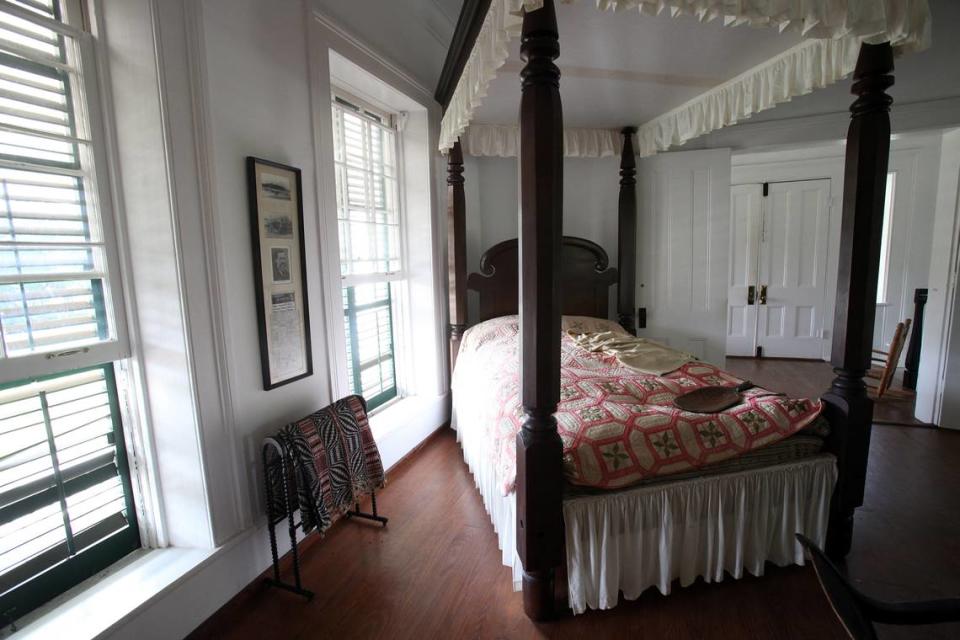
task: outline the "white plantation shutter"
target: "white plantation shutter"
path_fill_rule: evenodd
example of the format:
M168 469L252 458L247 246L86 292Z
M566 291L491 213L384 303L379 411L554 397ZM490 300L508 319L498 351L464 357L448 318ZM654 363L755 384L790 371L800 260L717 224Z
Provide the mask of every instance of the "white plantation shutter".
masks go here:
M352 276L386 275L400 278L401 261L400 250L400 215L398 203L398 182L396 158L396 131L386 122L388 118L341 100L334 103L335 164L337 172L337 204L342 274L349 283L362 281L366 278Z
M127 518L129 488L127 475L119 471L115 448L116 413L109 368L94 368L0 391L0 447L4 456L0 459L0 593L4 593L110 536L124 538L128 547L138 534Z
M343 292L344 319L348 358L347 369L351 390L364 396L371 409L397 396L395 354L394 311L395 287L403 280L401 244L401 214L399 204L399 168L397 162L397 132L393 125L394 118L351 99L337 97L333 104L338 224Z
M0 1L0 358L10 359L34 356L26 372L48 373L63 367L50 361L49 353L88 354L81 364L114 359L126 353L111 306L111 262L95 181L91 130L85 98L87 79L81 71L94 68L83 60L89 57L89 36L59 22L60 8L50 0ZM13 379L5 370L0 381Z
M91 36L64 22L64 4L77 15L77 0L0 0L0 610L5 622L16 619L138 547L139 535L133 504L113 362L128 355L121 317L115 316L112 291L118 291L116 248L100 194L106 192L97 180L95 165L106 166L98 142L96 90Z

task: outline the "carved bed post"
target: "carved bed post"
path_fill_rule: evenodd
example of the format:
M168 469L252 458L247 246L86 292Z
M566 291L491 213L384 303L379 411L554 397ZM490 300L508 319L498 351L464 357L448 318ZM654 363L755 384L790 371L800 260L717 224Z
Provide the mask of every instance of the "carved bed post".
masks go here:
M459 139L450 150L448 156L447 182L448 186L448 262L449 328L450 369L451 377L455 365L461 339L467 323L466 256L465 197L464 193L463 160L461 146Z
M621 132L624 138L620 166L620 183L618 209L618 270L619 274L618 295L618 321L624 329L635 335L636 331L635 305L637 204L636 197L636 162L632 139L637 130L635 127L624 127Z
M889 43L877 45L862 44L854 74L852 93L858 96L851 108L852 117L847 135L837 295L831 362L837 375L824 398L826 414L833 428L827 447L838 458L839 478L832 500L826 550L834 558L844 557L851 546L854 510L862 504L874 404L867 394L863 378L870 366L890 139L889 109L893 99L884 91L893 84L893 53Z
M520 283L521 397L525 419L517 440L517 550L523 565L523 598L526 615L535 620L548 619L554 612L555 569L561 564L563 534L562 523L562 445L554 415L559 401L560 373L560 275L561 271L563 135L558 67L552 62L560 55L554 0L545 0L542 8L524 15L521 42L521 58L527 63L522 71L520 170L521 211L520 220Z

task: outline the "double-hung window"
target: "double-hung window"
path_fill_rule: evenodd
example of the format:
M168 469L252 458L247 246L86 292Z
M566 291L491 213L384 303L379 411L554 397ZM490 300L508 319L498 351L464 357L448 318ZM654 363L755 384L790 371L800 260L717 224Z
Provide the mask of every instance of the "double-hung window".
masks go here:
M114 364L128 355L122 314L116 252L102 172L106 171L96 96L96 79L91 36L83 30L79 0L6 0L0 4L0 624L10 622L137 548L140 544L126 456Z
M333 119L343 314L348 356L347 373L351 390L364 396L371 409L397 397L396 364L396 307L403 278L401 244L401 212L399 203L398 138L395 116L375 109L344 95L336 95L333 104Z

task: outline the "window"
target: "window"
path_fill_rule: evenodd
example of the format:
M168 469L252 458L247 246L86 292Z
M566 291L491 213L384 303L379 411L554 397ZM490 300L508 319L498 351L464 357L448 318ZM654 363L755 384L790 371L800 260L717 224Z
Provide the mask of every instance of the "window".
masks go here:
M395 350L395 310L399 287L403 283L397 155L396 117L365 106L355 99L338 96L333 103L337 204L344 321L348 359L347 372L351 391L363 395L371 409L397 397Z
M120 417L114 362L128 355L122 320L115 312L116 249L95 171L99 153L91 38L81 28L80 7L71 0L10 0L0 4L0 618L4 623L19 617L140 546Z
M887 295L890 261L891 239L896 179L896 172L890 172L887 176L884 205L881 247L877 288L877 304L883 304L887 302Z

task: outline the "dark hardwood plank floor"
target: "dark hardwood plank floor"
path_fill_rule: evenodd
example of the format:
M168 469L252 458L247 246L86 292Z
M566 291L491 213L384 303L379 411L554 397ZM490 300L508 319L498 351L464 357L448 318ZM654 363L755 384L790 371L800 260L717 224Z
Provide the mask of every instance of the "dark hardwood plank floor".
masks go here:
M833 369L828 362L808 360L761 359L730 357L726 360L726 369L739 377L751 380L757 384L778 391L782 391L793 397L816 397L822 394L830 385L834 377ZM902 372L898 372L895 377L891 393L876 401L874 411L874 423L879 424L892 424L910 426L931 426L914 419L914 396L902 390L901 384Z
M560 638L598 637L687 638L845 638L809 567L769 568L766 576L676 588L668 598L649 590L637 601L621 603L617 608L536 625L524 616L519 594L512 591L509 569L501 565L496 538L452 432L445 429L391 473L388 486L378 497L378 505L391 520L386 530L363 522L343 521L334 526L323 540L307 545L303 554L305 583L317 593L312 602L255 583L242 592L191 635L195 640L262 638ZM868 594L891 599L921 599L960 595L960 433L879 425L874 430L866 503L858 512L853 549L847 562L851 578ZM757 383L791 393L812 384L808 375L791 373L796 364L767 362L750 374ZM960 637L960 625L913 628L879 627L883 639Z

